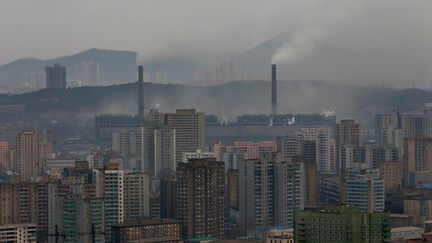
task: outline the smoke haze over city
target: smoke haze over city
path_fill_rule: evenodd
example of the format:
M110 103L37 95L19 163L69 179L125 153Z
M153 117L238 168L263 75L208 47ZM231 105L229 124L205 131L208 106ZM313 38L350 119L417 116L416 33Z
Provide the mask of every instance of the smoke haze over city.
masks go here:
M432 242L432 0L119 0L0 0L0 242L33 243L138 243L331 243Z
M284 35L280 40L286 49L292 43L298 49L307 49L294 51L295 58L288 58L293 66L304 66L315 71L308 71L291 68L283 60L280 78L286 80L316 79L344 83L366 85L374 84L396 87L409 87L430 88L432 73L430 68L432 35L429 30L432 17L429 12L432 7L431 1L384 0L380 1L369 0L361 1L354 0L306 1L279 0L271 1L190 1L107 1L103 0L89 1L80 0L61 3L51 0L37 1L19 1L5 0L0 3L0 27L2 31L2 41L0 45L0 63L7 63L23 57L35 57L45 59L68 55L90 48L98 48L135 51L139 53L137 62L142 64L169 59L189 58L206 64L213 63L225 54L242 52L275 37ZM264 79L267 75L251 72L250 77L254 79ZM316 63L310 59L328 60L326 64ZM335 52L321 53L330 48L336 48ZM276 58L281 58L280 53L273 53ZM338 60L338 54L344 61Z

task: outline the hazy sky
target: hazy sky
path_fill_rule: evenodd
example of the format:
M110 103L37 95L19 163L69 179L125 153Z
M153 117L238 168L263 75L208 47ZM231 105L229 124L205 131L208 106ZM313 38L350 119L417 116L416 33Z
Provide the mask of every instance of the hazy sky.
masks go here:
M182 55L196 52L237 51L247 49L262 41L284 32L313 28L322 31L329 38L342 45L353 50L368 51L382 50L421 58L432 55L432 0L211 0L84 0L0 0L0 63L6 63L22 57L50 58L70 54L90 48L125 49L138 51L145 57L165 55Z

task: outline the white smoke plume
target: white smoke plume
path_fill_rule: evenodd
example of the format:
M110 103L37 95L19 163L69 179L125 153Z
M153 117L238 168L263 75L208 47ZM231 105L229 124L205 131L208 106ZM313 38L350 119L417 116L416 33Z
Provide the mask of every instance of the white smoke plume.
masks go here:
M273 64L293 62L294 61L300 60L312 54L315 49L316 44L326 38L326 35L324 31L318 28L310 28L296 33L290 42L286 43L273 54L272 61Z

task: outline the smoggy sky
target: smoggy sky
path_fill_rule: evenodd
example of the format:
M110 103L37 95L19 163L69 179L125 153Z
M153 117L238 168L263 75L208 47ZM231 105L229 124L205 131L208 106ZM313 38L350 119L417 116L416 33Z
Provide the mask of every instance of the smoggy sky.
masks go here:
M24 57L50 58L70 54L94 47L98 48L131 50L138 51L143 58L172 55L182 55L206 52L237 51L248 49L261 42L284 32L310 30L352 50L366 52L384 51L403 56L410 56L414 59L423 59L432 55L432 0L233 0L72 0L68 1L54 0L0 0L0 65Z

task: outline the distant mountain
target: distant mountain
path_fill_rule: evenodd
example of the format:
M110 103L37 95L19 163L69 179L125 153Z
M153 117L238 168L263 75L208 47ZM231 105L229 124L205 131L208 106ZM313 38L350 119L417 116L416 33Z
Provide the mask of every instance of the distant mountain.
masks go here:
M432 88L432 72L430 66L432 59L417 59L411 55L401 56L372 50L368 52L349 49L329 39L324 39L314 43L313 51L307 55L287 63L278 63L278 79L283 80L325 80L333 83L357 85L361 86L374 85L404 88ZM144 69L151 77L152 82L158 74L167 77L169 83L190 84L220 84L217 73L222 69L226 72L230 72L230 68L226 62L238 62L239 74L234 81L246 79L253 80L269 80L272 57L278 50L292 41L293 33L284 33L261 43L245 51L228 53L195 53L194 56L183 55L172 57L158 57L152 60L144 60ZM22 78L22 74L27 71L43 71L44 67L58 63L66 65L68 78L73 78L75 63L82 61L93 61L101 63L101 80L119 84L125 81L131 81L136 79L137 52L91 49L77 54L48 60L41 60L33 58L22 59L5 65L0 65L0 85L19 84ZM220 65L225 61L225 67ZM197 71L201 75L195 75Z
M432 102L432 96L431 92L415 89L397 90L373 86L365 87L346 85L338 85L321 81L297 81L293 82L279 82L278 87L278 107L279 113L319 113L325 109L330 109L335 111L339 118L354 117L371 117L378 112L386 112L398 106L404 111L419 109L427 102ZM91 118L97 114L105 113L116 114L120 113L133 115L137 113L137 82L128 84L102 87L83 87L64 90L55 90L47 89L20 95L0 95L0 119L6 121L35 119L56 120L73 120L81 118ZM243 81L229 83L222 85L201 87L182 85L145 83L145 109L158 108L165 112L173 111L177 108L195 108L200 111L233 119L240 114L252 114L269 113L270 103L270 82L264 81Z
M118 81L120 82L136 80L136 63L137 53L130 51L121 51L97 49L90 49L77 54L46 60L42 60L34 58L25 58L0 66L0 85L16 85L21 83L23 74L26 72L37 71L44 72L46 66L50 66L58 63L66 66L67 72L67 78L73 79L75 74L75 64L84 61L92 61L100 63L100 78L104 81Z

